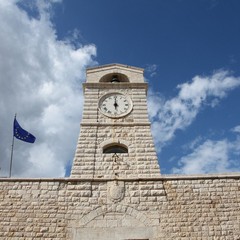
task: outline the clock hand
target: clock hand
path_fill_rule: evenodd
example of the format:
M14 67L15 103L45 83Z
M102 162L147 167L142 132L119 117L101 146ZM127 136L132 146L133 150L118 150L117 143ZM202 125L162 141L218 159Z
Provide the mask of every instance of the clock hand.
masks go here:
M114 100L114 104L115 110L117 109L118 105L116 98L115 96Z

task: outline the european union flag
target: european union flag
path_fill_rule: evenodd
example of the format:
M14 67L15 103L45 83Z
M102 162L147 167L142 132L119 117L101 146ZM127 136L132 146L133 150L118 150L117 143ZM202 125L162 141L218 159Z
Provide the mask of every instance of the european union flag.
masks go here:
M22 128L21 127L17 121L15 116L13 129L14 135L15 137L20 140L31 143L34 143L36 138L31 134Z

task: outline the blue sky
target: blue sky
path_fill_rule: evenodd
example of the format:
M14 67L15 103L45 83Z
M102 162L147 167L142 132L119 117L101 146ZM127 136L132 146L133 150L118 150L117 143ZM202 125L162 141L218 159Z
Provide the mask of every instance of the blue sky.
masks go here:
M8 175L8 159L11 141L11 121L16 111L20 124L36 135L38 141L32 146L17 141L16 146L13 172L15 176L61 176L68 175L75 149L82 109L83 97L81 91L81 84L84 80L84 74L86 66L102 65L112 63L118 63L145 68L145 79L149 84L149 114L153 127L153 132L162 174L177 174L214 173L240 171L240 111L239 107L240 97L240 2L236 0L124 0L91 0L35 1L12 1L0 3L1 19L0 53L6 61L0 61L1 83L0 109L2 113L1 122L8 127L1 130L6 141L1 141L1 161L2 175Z
M132 1L100 1L96 0L84 1L75 1L65 1L56 8L54 19L58 35L60 39L64 38L68 32L77 29L81 36L82 43L92 43L96 45L97 49L97 61L101 64L112 62L123 62L130 65L140 66L145 68L150 64L156 64L158 68L157 74L153 80L158 79L163 87L163 91L170 92L178 83L192 78L192 76L199 73L204 74L208 74L216 69L223 68L230 68L234 71L238 71L239 51L238 47L240 38L239 33L239 8L240 2L231 0L227 1L196 0L198 1L187 0L183 1L173 0L166 1L152 0L151 2L144 0Z

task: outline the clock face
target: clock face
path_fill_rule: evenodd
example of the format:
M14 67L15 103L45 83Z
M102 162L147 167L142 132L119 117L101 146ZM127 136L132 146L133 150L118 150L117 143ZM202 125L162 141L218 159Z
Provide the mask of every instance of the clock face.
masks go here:
M105 115L109 117L117 118L122 117L128 114L132 109L132 102L130 98L122 94L118 93L111 93L102 97L99 102L99 108L101 112Z

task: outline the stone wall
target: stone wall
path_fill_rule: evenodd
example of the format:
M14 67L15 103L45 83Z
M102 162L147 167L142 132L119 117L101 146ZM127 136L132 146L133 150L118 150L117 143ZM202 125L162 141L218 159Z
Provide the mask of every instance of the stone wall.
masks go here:
M134 179L104 180L96 179L91 181L82 179L0 179L0 239L69 239L93 240L98 239L122 239L155 239L240 239L240 174L231 175L181 176L165 176L153 179Z

